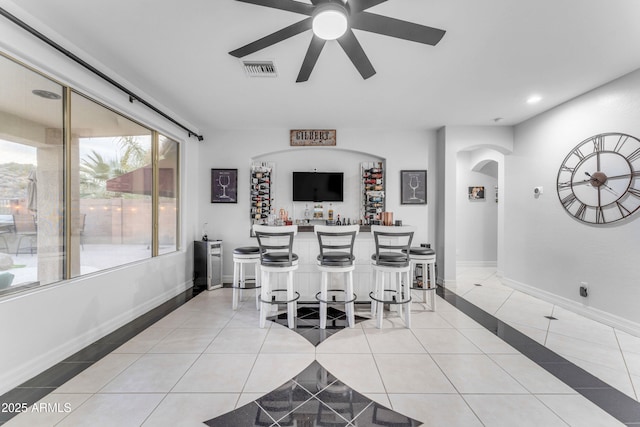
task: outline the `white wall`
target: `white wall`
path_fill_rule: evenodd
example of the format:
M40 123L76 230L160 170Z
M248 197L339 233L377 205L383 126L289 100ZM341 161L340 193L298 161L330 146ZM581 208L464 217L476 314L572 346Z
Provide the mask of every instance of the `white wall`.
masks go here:
M0 340L2 347L0 354L0 394L9 390L191 286L192 268L190 244L196 232L196 211L187 208L196 200L195 189L199 183L197 167L198 145L195 141L188 141L184 132L137 103L130 104L126 95L88 73L5 19L0 19L0 50L105 103L181 142L181 216L182 222L181 251L149 260L135 263L110 271L68 281L0 299ZM104 66L97 67L136 92L135 88ZM65 46L90 61L90 56L75 49L71 43L64 42ZM5 1L1 5L15 12L16 8ZM170 112L157 103L160 109ZM153 98L138 94L149 100Z
M630 220L605 226L587 225L576 220L566 213L559 201L556 190L558 168L569 151L587 137L606 132L621 132L640 137L640 71L636 71L521 124L515 128L514 154L506 157L506 178L507 184L505 200L507 215L505 223L505 276L511 285L604 321L640 333L640 311L637 306L640 299L640 247L637 240L640 235L640 214L636 213ZM589 298L581 298L578 291L581 280L589 283ZM533 197L534 186L544 186L544 194L538 198Z
M201 184L198 189L199 199L199 223L208 222L209 238L223 239L224 253L224 276L229 281L232 273L232 249L239 246L255 245L255 240L249 237L250 224L249 215L249 170L252 160L276 162L276 209L283 207L289 211L292 205L290 194L292 170L306 170L313 166L320 170L342 171L349 174L359 174L359 159L366 161L375 156L386 160L386 210L394 212L394 219L402 219L403 223L418 226L414 242L433 242L435 237L435 179L435 132L422 131L338 129L336 148L330 147L302 148L289 146L289 129L267 129L263 130L204 130L209 142L200 145L199 175ZM210 168L238 168L238 204L210 204ZM428 169L427 205L400 205L400 171L406 169ZM356 206L352 200L346 200L338 209L354 218ZM291 123L291 129L300 128L299 124Z
M293 219L304 219L305 204L313 211L314 202L292 202L292 172L297 171L309 172L315 169L319 172L344 172L344 201L331 203L335 219L339 214L341 219L349 218L353 220L359 218L361 195L361 182L360 163L364 161L368 162L377 162L385 160L367 153L336 149L328 147L300 147L293 150L287 150L258 156L253 160L260 161L269 161L276 165L274 183L272 190L272 194L275 199L276 214L280 208L284 208ZM330 202L323 202L323 207L326 219ZM249 197L239 200L242 205L246 207Z
M498 184L498 163L492 159L489 163L484 163L485 167L494 166L491 170L485 172L483 168L479 171L473 170L477 164L472 152L468 151L458 152L457 173L456 198L457 207L456 214L457 233L456 238L457 258L456 256L457 265L490 266L497 266L498 226L498 206L495 195L495 188ZM485 186L485 198L480 200L470 200L467 195L468 187Z

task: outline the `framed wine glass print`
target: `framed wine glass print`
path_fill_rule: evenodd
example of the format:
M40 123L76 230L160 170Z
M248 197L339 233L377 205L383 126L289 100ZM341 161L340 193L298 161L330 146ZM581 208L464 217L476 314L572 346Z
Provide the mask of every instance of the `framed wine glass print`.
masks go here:
M427 170L403 170L401 173L401 204L427 204L427 199L426 187L427 181Z
M237 169L211 169L211 203L237 203Z

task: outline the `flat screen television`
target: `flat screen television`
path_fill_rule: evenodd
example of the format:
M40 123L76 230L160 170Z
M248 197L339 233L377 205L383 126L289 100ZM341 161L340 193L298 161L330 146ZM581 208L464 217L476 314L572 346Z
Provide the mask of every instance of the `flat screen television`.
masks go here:
M344 174L341 172L293 172L293 201L330 202L343 202L343 192Z

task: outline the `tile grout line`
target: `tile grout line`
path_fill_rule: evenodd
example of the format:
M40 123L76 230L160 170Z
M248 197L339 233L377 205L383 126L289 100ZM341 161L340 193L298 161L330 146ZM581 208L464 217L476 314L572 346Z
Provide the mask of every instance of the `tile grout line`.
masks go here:
M373 360L379 378L384 390L384 394L385 394L391 408L395 410L391 401L387 387L383 380L382 375L380 371L380 368L376 359L368 337L364 327L361 325L363 332L364 336L370 351L371 356Z
M469 316L473 318L481 315L487 319L484 320L491 320L498 323L501 323L519 333L520 335L533 343L539 344L525 334L512 327L507 323L490 314L448 289L441 289L442 297L453 306ZM521 353L575 390L591 402L605 411L618 420L622 422L620 411L620 407L613 408L594 396L589 396L580 390L588 390L583 387L573 387L554 373L548 370L545 366L547 363L542 364L529 355L524 353L516 348ZM619 397L625 397L629 399L626 403L635 408L640 408L640 403L596 377L596 376L581 368L564 358L547 347L543 345L542 347L550 353L555 355L563 360L567 364L578 368L584 372L583 377L594 378L608 386L600 390L610 390L611 393L619 393ZM466 304L473 307L479 311L479 313L472 313L469 307L462 307ZM487 329L497 335L497 333L483 325ZM458 305L458 299L462 303Z
M35 380L51 369L61 366L66 363L65 361L74 356L97 344L105 338L132 327L136 335L152 326L196 297L201 292L194 292L194 288L190 288L175 296L144 313L113 331L91 343L73 354L23 383L24 384ZM31 405L45 398L60 386L40 386L38 387L33 387L33 393L25 398L25 402ZM109 347L110 351L96 360L82 362L89 364L86 368L66 380L69 381L85 370L91 367L125 343L129 341L131 337L124 341L120 339L115 342L109 342L105 344ZM0 396L4 402L4 400L9 394L21 389L29 389L29 387L22 387L20 385ZM52 388L49 392L42 397L36 398L36 391L44 388ZM9 421L20 413L13 413L4 423ZM150 323L148 318L158 318ZM79 407L83 406L86 402L85 400ZM98 393L91 393L92 396Z
M515 291L514 289L511 289L511 291L507 297L498 308L494 313L493 315L496 316L498 312L507 302L510 298L514 295Z
M547 347L547 343L549 336L550 333L553 333L549 330L551 329L551 324L552 320L550 319L548 319L548 324L545 333L545 338L543 344L546 348ZM554 316L556 308L556 307L555 303L553 306L552 304L551 317L556 317Z
M623 362L627 371L627 373L633 391L636 398L636 400L638 400L638 396L632 377L624 352L621 345L615 328L613 328L613 332L621 354L622 356Z

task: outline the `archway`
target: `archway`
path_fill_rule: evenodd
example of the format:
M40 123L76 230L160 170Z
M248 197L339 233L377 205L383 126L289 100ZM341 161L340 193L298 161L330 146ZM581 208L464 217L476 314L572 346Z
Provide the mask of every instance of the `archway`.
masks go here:
M483 150L462 151L457 154L457 187L458 191L456 197L456 272L458 276L463 270L478 268L497 268L498 258L498 201L499 157L498 153L492 150Z
M437 227L438 233L437 251L438 263L438 281L445 286L456 285L458 248L457 242L458 224L457 201L459 197L468 197L468 182L458 182L458 153L467 152L468 160L466 167L469 171L474 167L482 168L486 161L495 161L498 166L498 199L497 214L498 218L497 237L497 270L500 275L503 256L503 226L504 210L502 201L504 192L504 157L513 151L513 127L496 127L473 126L469 127L447 127L439 130L439 163L443 166L439 171L439 190L441 195L439 199ZM495 192L493 198L495 204Z

